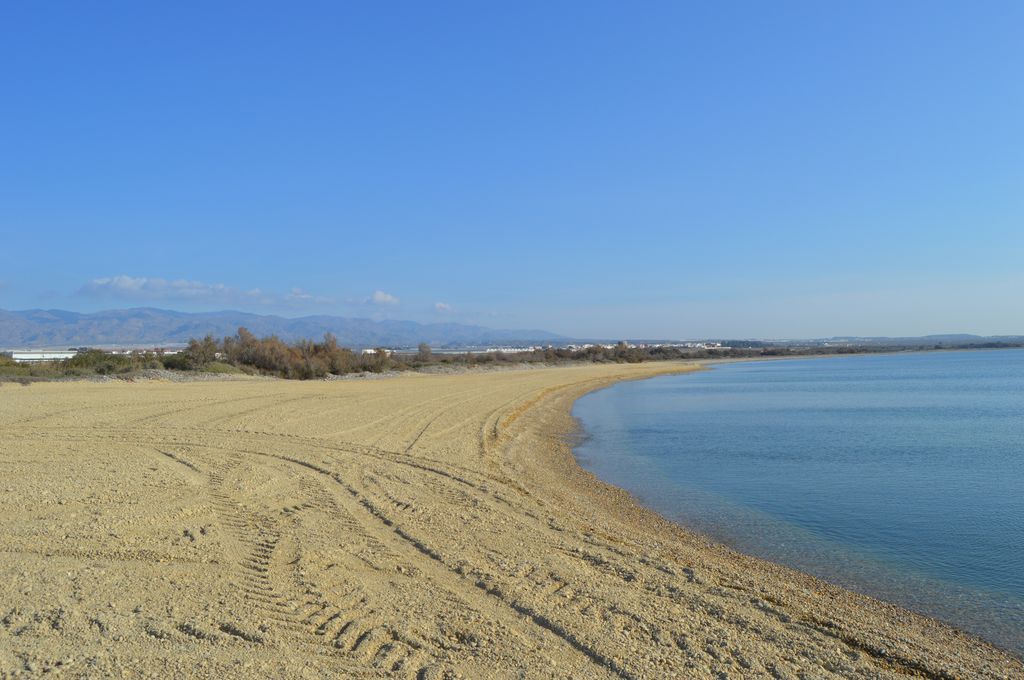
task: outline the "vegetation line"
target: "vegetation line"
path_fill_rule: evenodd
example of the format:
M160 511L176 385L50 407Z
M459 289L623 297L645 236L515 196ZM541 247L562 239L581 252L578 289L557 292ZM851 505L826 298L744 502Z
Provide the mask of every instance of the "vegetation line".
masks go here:
M236 334L219 340L210 335L189 341L187 348L179 352L140 351L118 354L91 348L64 360L19 363L0 353L0 381L16 381L27 384L33 381L97 375L130 376L146 370L165 370L212 373L241 373L295 379L314 379L358 373L378 373L450 367L476 367L489 365L595 363L636 363L653 361L802 356L952 349L968 349L1020 346L1015 344L992 343L973 345L888 346L881 344L835 347L819 345L800 346L750 342L748 346L699 348L676 345L628 345L622 342L612 345L593 344L581 346L536 348L517 351L438 353L422 343L415 352L380 348L358 352L341 346L330 332L319 342L306 339L288 343L275 336L259 338L243 327Z

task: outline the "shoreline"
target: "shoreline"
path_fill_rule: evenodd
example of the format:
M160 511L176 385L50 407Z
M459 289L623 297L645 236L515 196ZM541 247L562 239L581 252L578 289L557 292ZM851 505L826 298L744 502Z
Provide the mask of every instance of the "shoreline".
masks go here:
M817 565L817 571L810 571L783 558L756 553L758 543L753 543L749 551L744 549L742 541L730 541L727 530L718 537L717 530L730 525L720 521L709 526L707 532L664 514L653 505L647 503L627 489L605 479L589 470L585 462L575 455L582 442L573 440L570 445L576 465L594 475L598 482L623 489L636 504L686 531L703 537L723 549L799 572L828 584L888 605L893 605L977 639L1024 663L1024 639L1016 628L1001 618L985 618L986 614L1008 605L1000 592L940 578L936 576L916 574L917 584L908 591L903 591L909 584L904 579L907 573L903 566L880 561L875 565L870 563L872 556L863 557L868 578L859 570ZM851 358L864 355L833 354L810 357L771 357L700 362L703 370L712 370L718 365L775 360L787 360L805 358ZM876 356L922 355L937 352L1013 351L1023 348L971 348L887 353ZM951 603L969 598L975 606L974 618L958 609L954 616ZM887 570L898 577L885 583L898 586L880 589L871 577L893 579L884 573L873 573L872 569ZM618 383L612 383L583 394L579 398L614 386ZM583 423L579 422L581 437L591 437ZM824 543L847 549L847 545L824 539ZM982 601L988 599L988 609L976 606ZM978 632L970 627L979 625L987 632ZM942 605L933 606L940 601L946 604L946 611L942 611ZM643 487L634 487L640 493L644 493ZM801 543L799 535L792 543ZM979 619L977 611L984 612ZM906 592L915 593L908 598Z
M659 363L439 375L409 374L382 380L307 381L259 380L44 383L4 393L0 421L0 466L9 471L0 504L0 678L59 669L65 677L141 675L237 678L327 676L445 680L456 678L787 678L1024 678L1022 661L948 625L831 585L800 572L730 550L645 508L625 491L603 482L576 464L570 439L579 430L570 408L581 395L617 382L701 369L695 362Z
M1024 661L1016 654L952 624L905 608L897 604L848 589L792 567L744 553L691 528L670 519L646 505L627 490L605 481L582 466L577 459L571 439L587 431L572 413L575 402L584 396L623 382L642 380L712 369L707 364L715 364L816 358L836 358L859 355L832 354L807 357L773 357L698 361L693 369L669 370L645 376L614 378L578 390L564 403L550 408L563 410L558 420L570 420L572 425L567 429L564 424L552 425L545 436L562 438L564 450L555 464L563 470L565 479L576 485L577 492L607 505L607 511L618 516L631 518L625 522L648 531L662 532L686 543L696 543L702 548L715 553L715 557L734 560L755 571L769 572L772 577L789 577L804 588L827 593L829 597L856 608L879 609L900 620L900 625L906 625L908 616L915 627L930 634L936 632L992 649L1017 661ZM864 650L889 664L904 668L909 672L923 672L929 677L948 677L941 671L932 671L926 662L879 653L886 649L870 636L861 636L862 630L843 641Z

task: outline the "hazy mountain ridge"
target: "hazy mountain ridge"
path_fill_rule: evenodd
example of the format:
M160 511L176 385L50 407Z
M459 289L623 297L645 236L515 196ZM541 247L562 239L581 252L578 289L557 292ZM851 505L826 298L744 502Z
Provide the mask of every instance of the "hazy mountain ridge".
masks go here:
M434 346L492 344L506 342L550 341L560 339L556 334L540 330L507 330L455 323L439 323L423 324L411 321L377 320L322 315L294 318L229 311L191 313L151 308L134 308L87 313L53 310L0 311L0 347L36 347L126 345L159 345L178 344L210 333L217 337L234 334L243 325L258 336L275 334L286 340L305 338L320 339L327 331L336 335L340 344L354 347L405 346L426 342Z

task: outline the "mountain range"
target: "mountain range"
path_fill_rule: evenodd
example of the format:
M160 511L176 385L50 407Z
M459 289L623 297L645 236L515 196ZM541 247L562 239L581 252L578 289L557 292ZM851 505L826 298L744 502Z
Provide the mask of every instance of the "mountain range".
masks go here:
M321 315L291 318L234 311L191 313L151 308L135 308L85 313L57 310L0 311L0 347L18 348L81 346L164 346L185 343L191 338L211 334L217 337L232 335L243 326L258 336L277 335L286 341L305 338L320 339L327 332L333 333L341 345L357 348L382 346L397 347L414 346L423 341L434 347L457 347L508 343L549 342L561 339L559 335L541 330L503 330L456 323L435 323L423 324L411 321L379 320Z

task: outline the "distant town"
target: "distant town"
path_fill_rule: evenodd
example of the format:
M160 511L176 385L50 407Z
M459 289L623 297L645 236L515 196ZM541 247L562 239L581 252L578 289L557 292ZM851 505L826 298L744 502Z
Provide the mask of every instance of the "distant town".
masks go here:
M153 354L161 356L168 356L178 354L184 350L184 346L179 347L135 348L102 348L74 347L63 350L7 350L0 353L19 363L47 362L62 361L70 359L82 353L97 349L111 355L118 356L123 356Z
M506 345L485 347L431 348L435 354L517 354L558 349L580 352L593 348L612 350L617 348L642 349L671 348L693 350L727 350L732 348L719 342L698 341L654 343L621 341L616 343L578 343L531 345ZM51 362L68 360L84 352L99 351L115 356L149 355L164 356L173 356L185 350L185 345L153 347L71 347L64 349L11 349L0 351L0 355L5 356L18 363ZM389 355L413 354L421 350L417 347L369 347L360 349L361 354L370 355L382 352Z
M800 340L729 340L583 342L579 341L539 344L510 344L487 346L478 345L429 347L434 355L520 355L553 351L580 353L597 350L675 351L681 353L730 354L756 352L769 355L782 351L786 353L805 353L875 351L887 349L900 350L995 348L1024 346L1024 337L1016 336L987 337L966 335L946 335L909 338L861 337ZM168 357L183 353L187 347L184 343L160 346L121 346L50 348L14 348L0 349L0 355L18 363L37 363L65 361L87 352L101 352L116 357L147 356ZM399 346L359 347L355 351L362 355L411 356L423 351L422 346Z

